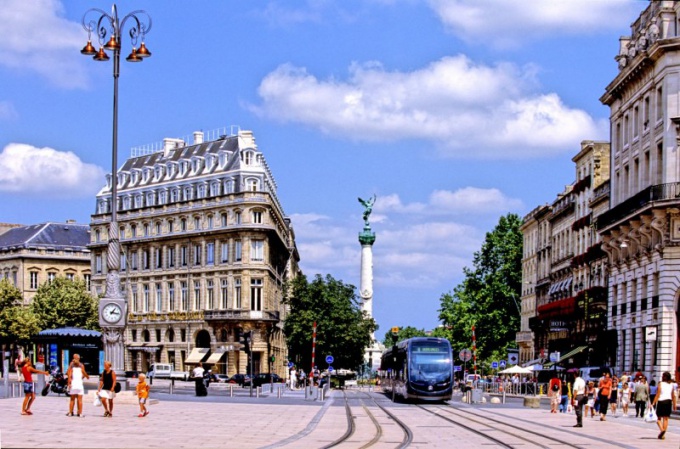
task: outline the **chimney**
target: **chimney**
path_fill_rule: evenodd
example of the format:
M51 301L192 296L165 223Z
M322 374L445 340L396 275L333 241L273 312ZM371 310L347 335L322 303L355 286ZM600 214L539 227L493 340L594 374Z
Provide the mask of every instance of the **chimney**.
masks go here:
M197 131L193 133L194 144L200 144L204 142L204 133L201 131Z
M175 138L163 138L163 147L164 157L168 157L175 149L185 146L185 142L181 139Z

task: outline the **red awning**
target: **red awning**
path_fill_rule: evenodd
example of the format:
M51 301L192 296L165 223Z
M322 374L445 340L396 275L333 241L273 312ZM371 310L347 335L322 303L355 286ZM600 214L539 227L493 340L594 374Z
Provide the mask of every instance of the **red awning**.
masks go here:
M551 302L538 307L537 312L538 317L542 319L551 317L555 316L566 315L573 315L575 311L576 303L576 298L574 297L567 298Z

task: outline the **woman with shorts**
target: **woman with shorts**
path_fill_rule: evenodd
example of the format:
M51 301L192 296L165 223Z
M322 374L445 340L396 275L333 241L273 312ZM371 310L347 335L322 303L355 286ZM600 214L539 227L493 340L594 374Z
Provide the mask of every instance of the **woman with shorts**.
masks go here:
M657 424L660 430L658 437L658 439L665 439L665 435L668 427L669 419L671 413L676 407L676 399L671 381L671 376L670 372L664 372L662 376L662 380L658 387L657 392L651 405L656 406Z
M68 389L70 396L69 413L68 411L67 416L74 416L73 411L75 402L77 401L78 410L77 415L79 417L84 417L82 410L82 403L84 392L85 392L83 380L89 378L89 376L86 372L84 366L80 361L80 357L78 354L74 354L73 359L67 372Z

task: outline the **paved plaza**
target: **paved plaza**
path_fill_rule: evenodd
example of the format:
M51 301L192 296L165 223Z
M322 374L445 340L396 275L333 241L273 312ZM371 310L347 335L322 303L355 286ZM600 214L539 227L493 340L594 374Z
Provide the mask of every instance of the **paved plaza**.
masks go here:
M269 448L321 448L340 438L348 430L343 392L334 390L324 402L305 395L303 391L288 391L280 397L274 393L257 398L248 396L245 390L239 390L239 395L215 394L200 399L188 393L171 395L161 392L153 394L155 400L147 417L138 418L138 408L132 401L116 404L113 418L102 418L103 410L86 400L83 418L67 417L68 398L51 395L37 398L32 408L33 416L21 416L21 398L0 399L0 448L7 448ZM457 395L452 402L465 410L497 419L513 419L520 423L517 427L534 427L551 435L557 435L583 448L603 448L614 447L635 449L669 447L676 448L680 445L680 421L673 419L665 441L657 440L658 431L655 424L646 424L640 419L609 416L607 423L586 417L584 429L573 429L574 414L550 414L545 400L539 409L523 407L520 398L511 399L505 404L481 404L470 406L461 403L461 397ZM467 436L464 432L443 422L413 405L407 404L392 404L384 395L373 393L372 396L405 420L415 436L409 448L499 447ZM374 429L358 425L355 437L338 447L361 447L370 440ZM372 447L397 447L401 439L393 424L388 419L383 425L387 432L392 431L394 436ZM357 423L361 418L362 406L352 408ZM534 447L527 443L516 447Z

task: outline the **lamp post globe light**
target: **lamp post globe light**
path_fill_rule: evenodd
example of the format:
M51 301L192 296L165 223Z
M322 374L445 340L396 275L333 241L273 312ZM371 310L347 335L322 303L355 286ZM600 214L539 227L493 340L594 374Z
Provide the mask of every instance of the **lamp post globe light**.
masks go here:
M145 36L151 29L152 19L144 10L136 10L119 19L115 3L110 14L98 8L89 9L83 16L82 25L88 34L88 42L81 51L83 55L92 56L95 61L109 61L107 51L112 52L114 85L113 100L112 170L111 175L111 199L110 204L111 218L109 227L106 282L104 296L99 303L99 323L101 327L106 360L111 361L113 368L118 375L124 374L124 330L126 323L127 308L126 297L121 293L120 280L120 268L121 256L117 215L117 187L118 181L117 168L118 108L118 83L122 37L126 24L129 24L129 34L133 51L125 58L129 62L140 62L151 55L144 42ZM93 32L96 36L99 44L99 50L96 50L91 41Z

